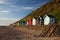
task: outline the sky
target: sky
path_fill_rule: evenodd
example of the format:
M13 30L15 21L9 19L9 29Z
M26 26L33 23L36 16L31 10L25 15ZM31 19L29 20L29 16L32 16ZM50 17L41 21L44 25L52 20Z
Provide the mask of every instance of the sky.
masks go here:
M35 10L39 7L40 7L50 1L48 0L0 0L0 25L8 25L17 21L23 18L34 10Z

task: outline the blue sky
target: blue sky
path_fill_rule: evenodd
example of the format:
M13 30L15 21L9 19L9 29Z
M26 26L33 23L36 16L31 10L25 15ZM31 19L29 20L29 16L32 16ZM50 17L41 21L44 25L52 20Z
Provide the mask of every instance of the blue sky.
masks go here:
M13 18L14 22L24 17L30 13L33 11L31 10L34 10L48 2L50 1L48 0L0 0L0 20L1 18L0 22L1 20L5 21L5 22L2 22L2 24L6 23L6 19L7 21L9 19L8 23L10 21L11 21L11 23Z

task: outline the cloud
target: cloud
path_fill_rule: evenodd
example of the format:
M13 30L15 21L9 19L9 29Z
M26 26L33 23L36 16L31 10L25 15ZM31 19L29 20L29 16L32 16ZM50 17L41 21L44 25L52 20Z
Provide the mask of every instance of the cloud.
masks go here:
M13 7L19 7L11 4L7 4Z
M7 0L3 1L5 0L1 1L5 3L4 4L9 6L13 8L13 7L19 9L30 10L34 10L35 7L28 7L20 6L14 5L14 2L8 2Z
M6 1L7 0L0 0L0 4L4 4Z
M0 11L0 13L8 13L12 12L7 10L4 10Z
M7 26L21 19L19 18L0 18L0 26Z
M35 9L33 8L35 7L29 7L17 6L10 3L5 3L8 5L15 8L20 9L31 10Z
M29 10L33 10L35 8L33 7L21 7L24 9Z

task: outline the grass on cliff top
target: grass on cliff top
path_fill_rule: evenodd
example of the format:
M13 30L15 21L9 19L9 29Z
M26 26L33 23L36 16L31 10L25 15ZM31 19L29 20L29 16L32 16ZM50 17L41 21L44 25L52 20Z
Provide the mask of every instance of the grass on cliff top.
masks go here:
M50 13L58 20L59 18L60 20L60 10L55 10Z

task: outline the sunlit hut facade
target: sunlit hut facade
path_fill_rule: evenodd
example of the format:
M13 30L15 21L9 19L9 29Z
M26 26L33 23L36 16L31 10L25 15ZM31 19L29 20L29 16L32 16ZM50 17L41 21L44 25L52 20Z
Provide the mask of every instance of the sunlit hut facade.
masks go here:
M29 24L31 27L32 23L32 19L29 20Z
M36 18L32 18L32 25L36 25L37 23L37 19Z
M36 25L37 20L35 19L37 18L33 18L29 20L29 25L31 26L32 25Z
M43 18L44 18L44 25L54 24L56 21L56 19L53 15L45 14Z
M19 22L18 21L15 23L17 27L18 25L19 27Z
M29 21L26 21L26 25L29 25Z

